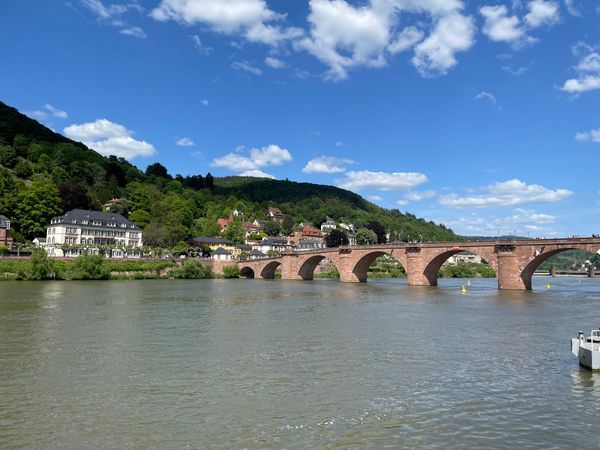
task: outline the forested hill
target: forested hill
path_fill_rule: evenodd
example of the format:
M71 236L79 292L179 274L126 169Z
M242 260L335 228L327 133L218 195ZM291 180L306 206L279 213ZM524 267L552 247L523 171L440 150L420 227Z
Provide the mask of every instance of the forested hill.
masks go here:
M0 213L11 219L15 240L29 239L45 235L45 228L50 218L75 208L100 209L110 201L112 211L121 213L144 228L144 240L147 245L169 247L195 236L218 234L217 219L228 216L233 209L241 210L247 219L266 219L268 206L279 207L288 218L287 223L309 222L318 227L328 215L335 220L351 222L360 227L372 222L379 222L391 233L391 239L455 240L459 238L448 228L397 211L380 208L356 194L336 187L297 182L246 177L213 178L212 175L173 176L159 163L152 164L143 171L121 158L103 156L79 143L66 138L0 101Z

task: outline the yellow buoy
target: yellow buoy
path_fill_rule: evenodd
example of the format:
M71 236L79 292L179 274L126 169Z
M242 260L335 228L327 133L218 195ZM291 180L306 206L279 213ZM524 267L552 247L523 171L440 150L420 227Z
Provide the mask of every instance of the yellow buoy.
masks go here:
M551 288L551 284L548 282L546 286L547 289L550 289Z
M468 280L467 282L467 286L468 284L470 287L471 283L471 280Z
M461 292L463 295L467 293L467 290L464 285L463 285L461 289Z

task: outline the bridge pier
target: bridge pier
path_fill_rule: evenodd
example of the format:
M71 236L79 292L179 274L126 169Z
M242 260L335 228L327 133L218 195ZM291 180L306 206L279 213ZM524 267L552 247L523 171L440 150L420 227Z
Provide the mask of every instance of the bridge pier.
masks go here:
M407 266L405 269L407 273L407 284L410 286L437 286L437 276L432 278L428 278L425 273L426 271L426 264L429 262L421 256L421 247L410 247L406 249L407 262Z
M549 271L549 276L554 278L555 276L556 278L556 268L555 266L551 266L550 270Z
M592 265L591 264L588 268L588 277L591 278L595 278L596 274L595 273L595 267Z
M498 268L497 272L498 290L532 290L531 278L532 274L522 274L521 269L522 265L514 244L497 245Z

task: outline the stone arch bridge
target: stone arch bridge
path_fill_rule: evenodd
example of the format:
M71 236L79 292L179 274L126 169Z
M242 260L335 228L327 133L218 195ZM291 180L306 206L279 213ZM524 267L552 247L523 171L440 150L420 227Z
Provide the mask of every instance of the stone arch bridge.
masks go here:
M395 244L364 246L347 246L310 251L286 253L279 257L241 261L237 261L241 276L248 278L273 279L276 271L280 267L283 280L312 280L317 265L326 257L338 268L341 282L366 282L368 269L375 259L384 255L390 255L400 262L407 274L407 281L409 286L437 286L437 273L444 262L450 257L461 252L468 251L477 254L497 272L498 288L502 290L530 290L532 286L532 276L535 271L545 260L554 255L568 250L579 249L593 253L600 252L600 238L571 238L567 239L540 239L526 240L476 241L456 243L433 243Z

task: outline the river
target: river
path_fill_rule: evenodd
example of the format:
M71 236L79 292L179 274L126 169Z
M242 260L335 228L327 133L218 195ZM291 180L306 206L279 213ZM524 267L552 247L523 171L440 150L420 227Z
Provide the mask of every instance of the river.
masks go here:
M552 288L546 289L547 278L535 278L533 292L497 292L495 280L474 280L465 296L459 290L466 280L441 280L438 288L410 288L401 280L375 280L365 284L344 284L337 281L283 282L279 280L119 281L95 282L0 282L0 449L166 448L407 448L597 448L600 443L600 375L581 369L569 349L569 337L600 325L600 279L573 278L551 279Z

